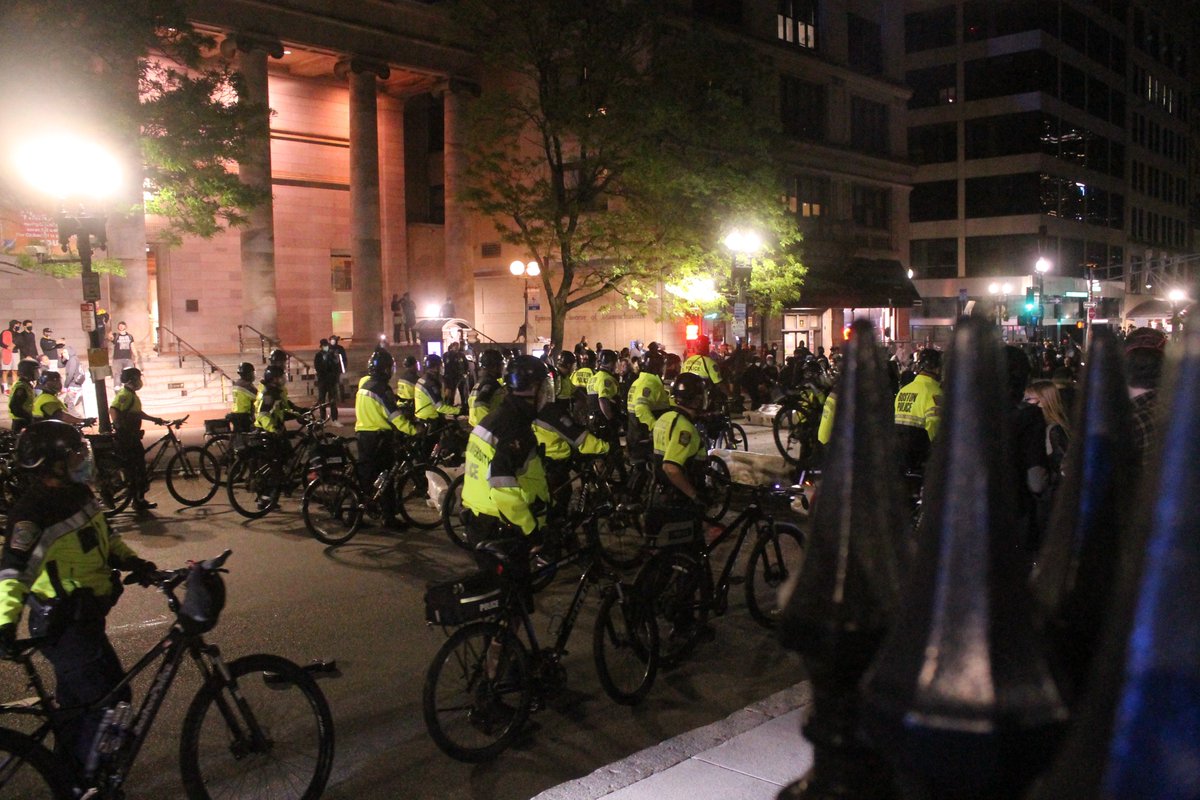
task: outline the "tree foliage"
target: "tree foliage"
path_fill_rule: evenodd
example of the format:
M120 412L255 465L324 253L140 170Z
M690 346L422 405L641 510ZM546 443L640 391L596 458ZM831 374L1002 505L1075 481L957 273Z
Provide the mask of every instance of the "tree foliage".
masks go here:
M267 199L265 194L243 185L230 166L242 156L251 137L265 135L263 109L246 102L239 75L212 58L215 41L192 26L178 0L6 0L0 13L0 106L6 110L0 141L11 141L31 131L57 127L107 140L115 151L126 153L144 179L145 211L166 218L168 239L187 234L211 236L224 226L244 223L246 211Z
M753 109L754 88L765 83L758 63L745 49L701 26L672 23L666 4L657 0L460 0L456 7L493 77L470 107L472 159L462 200L492 219L505 242L522 245L540 263L552 321L552 339L561 346L564 317L573 308L603 298L637 307L661 295L662 285L704 275L728 279L731 259L721 240L732 227L756 228L769 248L755 258L751 292L760 306L771 306L797 290L804 271L794 253L800 235L780 201L781 185L772 151L773 131ZM674 297L662 297L670 314Z

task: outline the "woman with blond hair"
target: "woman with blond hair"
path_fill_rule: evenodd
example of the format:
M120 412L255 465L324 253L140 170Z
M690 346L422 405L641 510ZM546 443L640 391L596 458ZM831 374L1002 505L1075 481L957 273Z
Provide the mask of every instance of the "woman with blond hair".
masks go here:
M1055 491L1062 478L1062 466L1068 448L1070 436L1070 424L1062 390L1052 380L1037 380L1030 383L1025 392L1024 401L1039 408L1045 421L1045 445L1050 474L1048 486L1038 498L1038 513L1043 531L1048 521Z

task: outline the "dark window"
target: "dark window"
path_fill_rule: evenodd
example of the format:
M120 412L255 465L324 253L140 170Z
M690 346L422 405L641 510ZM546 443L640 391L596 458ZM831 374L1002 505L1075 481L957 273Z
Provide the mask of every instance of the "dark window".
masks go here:
M429 222L433 224L444 224L445 220L445 187L442 185L434 185L429 187Z
M906 83L914 90L908 104L909 109L915 109L953 103L957 101L956 80L956 64L946 64L923 69L911 71L906 74Z
M1085 248L1084 241L1080 239L1069 239L1065 238L1060 240L1059 263L1055 265L1055 274L1064 277L1083 277L1085 272Z
M1111 193L1109 199L1109 206L1108 223L1109 227L1120 230L1124 228L1124 210L1125 202L1123 194L1115 193Z
M957 219L957 180L947 180L914 185L910 198L910 221L915 222L952 219Z
M906 51L911 53L955 44L955 9L952 5L936 9L908 14L905 21Z
M1028 214L1036 214L1042 211L1040 176L1034 173L966 179L966 218L973 218Z
M816 0L779 0L777 19L777 35L779 40L809 49L817 49L816 26Z
M968 120L964 125L965 153L967 159L989 158L1019 154L1044 152L1050 155L1057 155L1058 122L1056 118L1039 111L1027 112Z
M1039 238L1034 234L967 237L965 247L966 277L983 277L1031 273L1039 255Z
M1123 178L1125 173L1124 167L1125 155L1125 146L1116 142L1110 142L1109 165L1109 174L1119 178Z
M971 0L964 4L963 13L964 41L976 41L1033 30L1044 30L1056 36L1058 28L1057 4L1040 0Z
M883 72L883 52L881 26L876 22L864 18L852 13L847 13L848 46L848 63L850 67L866 74L875 75Z
M1091 20L1087 20L1087 54L1090 59L1103 66L1108 67L1111 62L1111 50L1110 43L1111 37L1107 30Z
M487 242L481 244L481 258L498 258L502 255L501 242Z
M1080 109L1086 109L1087 93L1087 79L1083 71L1065 62L1061 64L1061 74L1060 97L1069 104Z
M856 224L865 227L879 229L886 229L889 224L889 214L890 194L889 190L885 189L860 185L853 185L852 190L852 218Z
M1105 83L1093 77L1089 77L1088 85L1087 112L1103 120L1110 120L1110 89Z
M955 161L957 157L957 123L952 122L911 128L909 132L909 156L917 164L941 163Z
M883 104L857 97L851 97L851 124L850 137L852 146L863 151L875 153L889 153L888 118L887 107Z
M785 133L800 138L821 141L825 139L826 120L825 97L825 87L785 75L780 79L780 108L781 124Z
M1120 75L1124 75L1126 68L1126 49L1125 44L1119 37L1113 37L1111 41L1109 69Z
M1057 63L1053 56L1043 51L1028 51L965 62L964 90L967 101L1038 91L1055 94L1057 81Z
M1124 94L1120 91L1116 89L1110 89L1110 110L1109 119L1116 127L1124 128L1125 122L1125 101Z
M742 20L742 5L741 0L693 0L693 10L696 15L730 25L740 24Z
M337 292L346 292L353 290L352 268L353 262L350 257L331 254L331 290Z
M1061 11L1061 32L1060 37L1063 42L1081 53L1087 53L1087 18L1080 12L1076 10L1069 4L1063 4Z
M444 148L444 102L440 99L433 99L428 106L427 128L428 132L428 152L442 152Z
M910 264L917 278L952 278L957 276L958 243L956 238L945 238L943 239L919 239L910 241Z

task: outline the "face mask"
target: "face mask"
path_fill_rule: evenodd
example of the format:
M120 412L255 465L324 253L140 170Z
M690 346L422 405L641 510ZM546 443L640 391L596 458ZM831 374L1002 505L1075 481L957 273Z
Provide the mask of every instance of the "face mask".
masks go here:
M84 460L78 465L72 468L68 472L68 478L73 482L79 484L87 484L92 480L94 472L94 461L89 451Z
M322 351L327 352L331 349L330 348L328 345L322 346Z

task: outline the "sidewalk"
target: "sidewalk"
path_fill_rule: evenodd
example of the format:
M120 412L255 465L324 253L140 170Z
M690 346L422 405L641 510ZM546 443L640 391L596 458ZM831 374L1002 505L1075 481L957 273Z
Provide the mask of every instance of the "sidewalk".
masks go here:
M730 800L773 800L783 787L803 776L812 764L812 749L800 732L801 720L811 702L811 688L807 681L774 694L715 723L678 736L602 768L582 778L562 784L542 792L533 800Z

